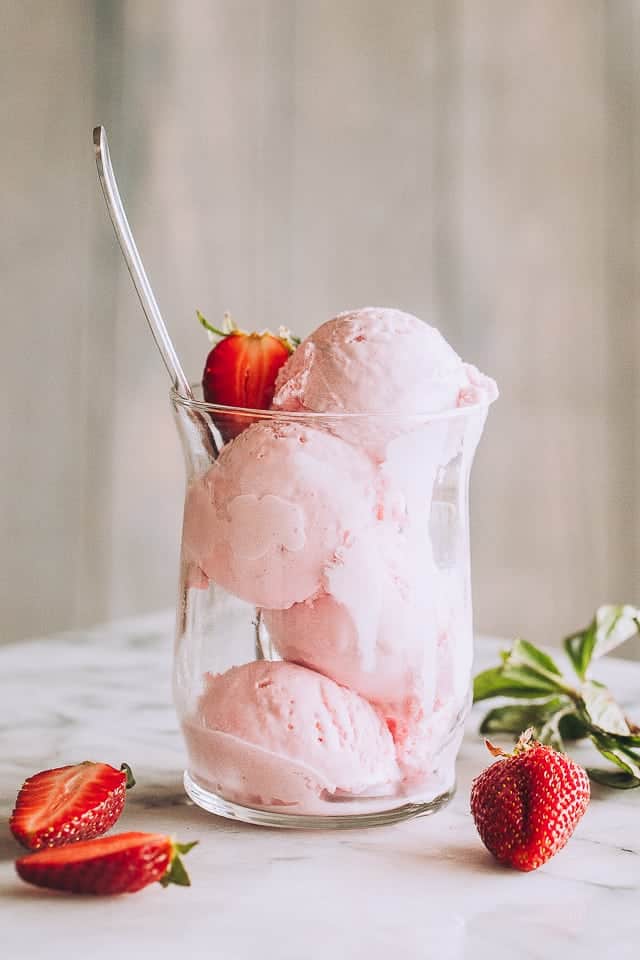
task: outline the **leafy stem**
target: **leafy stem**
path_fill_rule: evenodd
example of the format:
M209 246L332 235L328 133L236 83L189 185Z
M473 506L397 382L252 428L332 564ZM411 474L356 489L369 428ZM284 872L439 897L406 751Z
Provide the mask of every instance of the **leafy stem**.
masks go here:
M505 733L517 735L525 728L533 726L538 740L562 751L566 741L588 737L600 753L616 770L589 770L594 780L612 787L625 788L640 786L640 728L628 719L607 687L588 676L592 663L632 637L640 629L640 610L629 605L599 607L589 626L565 639L564 647L579 681L577 686L566 680L552 656L519 637L510 649L502 653L500 665L481 672L474 678L474 701L502 697L516 700L490 709L481 723L480 732L484 734Z

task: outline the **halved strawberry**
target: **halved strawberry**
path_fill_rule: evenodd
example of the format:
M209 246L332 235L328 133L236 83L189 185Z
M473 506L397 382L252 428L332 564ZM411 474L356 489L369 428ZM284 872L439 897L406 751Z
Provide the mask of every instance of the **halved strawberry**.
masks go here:
M204 398L206 402L228 406L255 409L269 409L273 397L277 373L300 341L282 327L277 336L267 330L260 333L243 331L237 328L229 316L225 314L225 324L222 330L212 327L198 310L198 318L212 338L220 338L207 357L202 380ZM223 422L218 423L226 439L236 435L251 422L248 418L223 414Z
M136 784L131 769L124 763L119 770L107 764L86 761L81 763L43 771L27 779L20 790L9 823L11 831L19 842L29 849L58 846L99 836L112 827L119 817L124 806L126 789Z
M17 872L22 879L37 886L83 894L106 895L134 892L156 881L165 886L171 883L189 887L190 880L179 855L188 852L196 843L178 844L166 835L137 832L130 832L93 840L83 841L61 848L45 850L18 859L15 864Z

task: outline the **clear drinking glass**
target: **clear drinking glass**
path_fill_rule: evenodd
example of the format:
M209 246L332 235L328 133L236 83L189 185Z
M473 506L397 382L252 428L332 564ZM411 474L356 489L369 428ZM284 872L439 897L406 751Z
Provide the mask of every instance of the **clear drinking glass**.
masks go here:
M174 672L174 699L187 747L186 793L201 807L217 814L267 826L334 827L386 823L437 810L449 800L455 790L455 762L470 701L473 646L468 513L469 473L489 406L480 404L431 415L342 414L338 415L241 410L187 400L172 392L172 403L183 447L187 473Z

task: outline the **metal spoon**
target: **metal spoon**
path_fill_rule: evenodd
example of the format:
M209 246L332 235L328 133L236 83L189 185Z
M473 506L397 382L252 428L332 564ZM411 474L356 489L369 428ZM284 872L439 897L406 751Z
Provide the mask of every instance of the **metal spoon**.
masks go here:
M120 196L110 158L106 129L101 125L94 128L93 137L98 175L105 201L116 236L153 337L177 392L186 398L193 399L192 392L159 309L132 234Z

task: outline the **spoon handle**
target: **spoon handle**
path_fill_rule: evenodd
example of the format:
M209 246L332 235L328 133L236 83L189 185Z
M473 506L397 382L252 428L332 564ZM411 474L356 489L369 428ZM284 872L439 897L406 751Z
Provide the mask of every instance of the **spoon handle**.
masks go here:
M98 175L105 201L115 233L153 337L177 392L187 398L192 398L192 392L177 355L154 295L137 248L123 206L111 162L106 131L103 126L96 126L93 131L93 137Z

